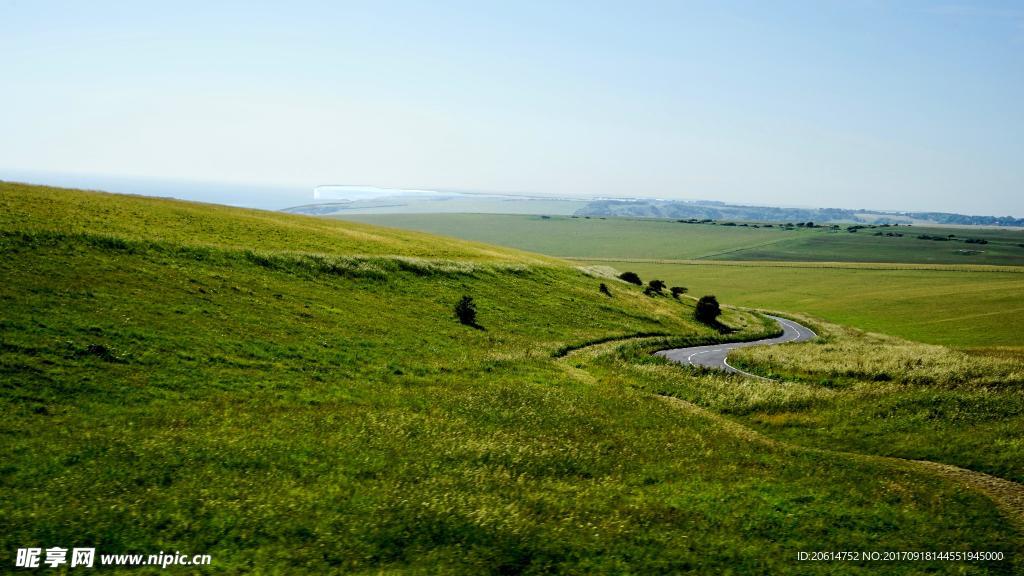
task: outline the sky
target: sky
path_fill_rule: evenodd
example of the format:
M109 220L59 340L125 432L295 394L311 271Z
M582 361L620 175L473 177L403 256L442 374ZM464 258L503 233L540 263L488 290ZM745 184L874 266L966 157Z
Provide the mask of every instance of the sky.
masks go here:
M21 172L84 174L309 187L326 183L567 195L633 196L716 200L745 204L944 211L1024 217L1024 2L871 1L741 2L389 1L369 2L58 2L43 0L0 0L0 174Z

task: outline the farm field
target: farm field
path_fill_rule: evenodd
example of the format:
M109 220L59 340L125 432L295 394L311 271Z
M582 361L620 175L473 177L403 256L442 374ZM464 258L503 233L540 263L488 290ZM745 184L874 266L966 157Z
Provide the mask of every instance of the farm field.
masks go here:
M982 550L1003 552L1001 562L885 564L889 574L952 570L969 574L1011 574L1022 569L1023 534L1002 500L947 473L878 457L878 446L847 435L842 446L863 449L859 455L821 450L816 439L777 434L754 416L776 413L770 404L729 406L691 395L722 378L667 365L644 350L763 337L777 330L755 314L728 308L721 320L734 331L726 335L693 319L693 299L643 295L640 288L554 258L503 248L346 222L153 199L0 183L0 401L5 406L0 438L6 456L0 475L0 561L10 566L17 547L61 543L120 553L172 550L212 555L211 572L322 573L677 573L687 571L814 574L863 573L866 565L797 563L800 550ZM1012 377L987 400L1002 404L1004 444L982 443L990 434L946 442L959 414L933 410L934 427L920 427L913 445L886 449L893 457L925 453L942 462L1017 479L1020 429L1011 399L1021 385ZM1015 359L966 371L937 362L926 365L932 381L910 381L923 411L932 396L969 406L995 376L1018 373ZM465 294L478 305L478 327L457 323L451 306ZM829 341L854 346L856 335L836 330ZM884 397L855 396L865 411ZM788 370L782 359L764 362L764 370ZM894 421L913 426L913 414L894 414ZM856 435L872 434L867 418Z
M909 228L869 228L850 233L843 230L832 232L813 230L787 241L738 250L715 256L714 259L749 261L753 260L784 261L915 263L962 265L990 264L995 265L1024 265L1024 232L1015 230L972 229L923 227L914 226ZM965 239L984 240L986 244L964 242ZM885 235L886 233L904 234L900 237ZM922 239L918 236L927 236L933 239Z
M583 257L634 257L680 259L698 258L718 253L784 240L791 234L779 230L708 226L684 225L672 221L586 218L482 214L396 214L392 215L365 215L344 217L349 220L420 231L507 246L551 255Z
M974 228L898 227L863 228L854 233L821 228L784 230L776 225L771 228L681 223L669 220L554 216L546 218L538 216L479 214L392 214L388 215L352 215L345 218L362 222L422 231L518 248L563 257L739 260L913 263L967 265L1024 265L1024 231ZM965 243L966 239L986 240L986 244ZM918 239L920 235L948 239L944 240Z

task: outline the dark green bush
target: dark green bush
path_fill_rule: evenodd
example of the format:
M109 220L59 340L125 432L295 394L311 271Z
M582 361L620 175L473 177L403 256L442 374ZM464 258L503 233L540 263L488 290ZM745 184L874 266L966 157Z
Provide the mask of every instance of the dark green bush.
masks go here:
M642 285L643 283L639 276L635 273L630 271L626 271L619 275L618 278L626 282L637 285Z
M456 316L463 325L476 326L476 320L477 310L473 298L465 294L456 305L454 309Z
M721 311L720 306L715 296L711 295L707 295L701 297L698 301L695 310L695 318L704 323L712 323L716 322L717 317L721 315Z

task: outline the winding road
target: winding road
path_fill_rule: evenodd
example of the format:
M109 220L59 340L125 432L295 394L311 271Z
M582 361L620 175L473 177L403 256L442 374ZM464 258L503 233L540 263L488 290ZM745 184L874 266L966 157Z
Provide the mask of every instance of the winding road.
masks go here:
M757 378L764 378L729 366L727 358L730 351L739 348L754 346L779 344L791 342L801 342L811 340L817 336L812 330L793 321L775 316L765 315L779 323L783 330L783 334L777 337L745 342L727 343L721 344L662 350L654 353L677 363L711 368L733 373L737 373Z

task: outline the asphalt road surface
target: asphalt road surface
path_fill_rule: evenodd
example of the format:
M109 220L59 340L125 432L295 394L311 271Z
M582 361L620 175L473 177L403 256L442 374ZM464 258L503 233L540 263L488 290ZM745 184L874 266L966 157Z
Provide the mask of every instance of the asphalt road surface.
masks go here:
M783 330L783 334L777 337L753 341L721 344L663 350L659 351L655 354L684 365L702 366L759 378L762 377L739 370L729 365L727 361L727 357L730 351L739 348L755 346L781 344L791 342L801 342L813 339L817 336L812 330L793 321L775 316L766 315L779 323Z

